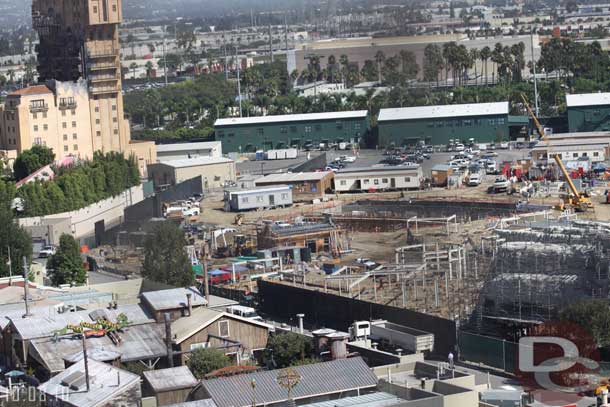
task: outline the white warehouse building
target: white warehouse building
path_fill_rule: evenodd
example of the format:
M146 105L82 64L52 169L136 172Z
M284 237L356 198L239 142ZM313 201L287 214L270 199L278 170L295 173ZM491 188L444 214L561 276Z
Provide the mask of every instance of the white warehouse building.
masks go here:
M211 158L222 158L222 145L220 141L211 141L209 142L177 143L156 145L157 157L158 162L163 162L184 159L204 157Z
M412 166L383 166L363 167L347 168L335 173L335 192L377 191L382 190L396 190L415 189L419 188L423 179L423 173L420 165Z
M540 142L537 146L532 149L532 158L535 163L542 164L552 161L555 154L559 154L563 161L570 161L582 159L589 159L591 163L603 162L609 157L610 147L610 133L608 137L584 138L576 139L552 139L547 142Z

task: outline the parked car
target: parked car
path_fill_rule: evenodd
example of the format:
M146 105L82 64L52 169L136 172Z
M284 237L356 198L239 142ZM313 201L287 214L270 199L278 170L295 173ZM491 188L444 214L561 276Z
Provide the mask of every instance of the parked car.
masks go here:
M472 174L469 176L467 185L470 186L476 186L480 185L482 181L481 176L477 173L473 174Z
M490 160L489 159L485 165L485 169L487 174L495 174L497 171L497 165L496 161Z
M183 209L182 212L183 216L199 216L200 214L200 209L196 207L192 207L194 208Z
M51 256L55 254L56 253L56 249L54 246L50 245L46 245L40 250L39 255L40 258L46 258Z
M510 186L510 182L506 177L502 176L501 177L497 177L493 185L493 190L496 192L506 191Z
M464 150L465 148L463 144L459 143L454 145L454 151L459 152L465 151Z
M263 321L262 317L259 316L254 308L240 305L234 305L226 308L227 312L244 318L251 319L257 321Z
M341 156L340 158L342 162L347 163L352 163L356 161L356 157L352 156Z
M365 266L366 269L368 270L372 270L379 266L379 264L367 258L359 258L354 261L358 264Z

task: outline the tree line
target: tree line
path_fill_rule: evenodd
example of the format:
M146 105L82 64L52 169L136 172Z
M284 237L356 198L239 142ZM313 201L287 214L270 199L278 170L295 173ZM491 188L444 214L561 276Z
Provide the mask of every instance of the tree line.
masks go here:
M287 74L284 61L257 65L247 69L241 74L242 112L243 117L252 116L343 111L359 109L369 110L373 119L379 109L384 108L442 104L510 101L512 114L525 114L519 93L525 93L533 100L533 82L522 77L523 70L533 70L532 62L525 60L525 43L518 43L508 47L498 43L491 47L468 49L463 44L452 42L441 45L431 43L425 48L421 67L412 52L404 51L392 56L379 52L360 67L350 61L347 55L331 56L325 59L313 54L308 56L308 64L302 72L295 71ZM146 124L146 129L136 136L155 140L184 140L213 137L213 125L216 118L239 116L236 79L226 81L223 74L203 75L194 81L169 86L163 89L132 93L126 96L126 108L135 123ZM541 55L537 62L536 73L548 80L538 82L539 99L542 115L561 115L565 110L565 93L591 92L610 90L610 56L597 42L582 43L567 39L554 39L541 45ZM345 84L348 88L362 81L372 81L387 85L385 89L373 88L364 93L348 92L344 94L319 94L313 98L296 95L292 83L309 83L320 80ZM163 130L151 130L161 124L165 125ZM424 83L416 83L417 78L423 78Z
M16 190L11 182L0 181L0 199L10 204L16 198L20 198L23 205L22 216L41 216L80 209L95 202L117 195L125 189L140 184L140 176L136 160L133 156L127 159L121 153L111 152L104 154L96 151L91 161L82 161L72 166L55 168L55 177L52 181L44 182L36 181L25 184Z

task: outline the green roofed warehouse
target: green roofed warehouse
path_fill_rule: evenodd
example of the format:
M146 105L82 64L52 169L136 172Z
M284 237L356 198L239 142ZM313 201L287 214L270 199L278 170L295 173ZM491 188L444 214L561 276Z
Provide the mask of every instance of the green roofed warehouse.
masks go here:
M473 138L478 142L497 142L509 139L509 102L464 104L381 109L378 117L379 145L385 147L393 145L398 146L415 144L419 141L434 145L446 144L451 140L466 140Z
M368 112L366 110L356 111L264 116L241 118L225 118L216 120L214 127L216 140L222 142L223 153L236 152L253 152L259 150L268 150L292 147L303 147L309 144L316 147L321 143L358 143L365 137L369 130Z
M610 93L592 93L590 94L578 94L566 95L566 99L569 127L570 132L610 131Z

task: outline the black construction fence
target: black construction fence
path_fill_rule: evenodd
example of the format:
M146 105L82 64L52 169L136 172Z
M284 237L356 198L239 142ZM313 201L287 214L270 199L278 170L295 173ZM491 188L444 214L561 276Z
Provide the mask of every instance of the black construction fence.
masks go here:
M314 171L318 169L324 169L327 164L327 157L325 152L324 152L302 163L291 168L291 171L295 173L300 172L307 172Z
M162 204L165 203L186 199L196 194L202 194L202 186L201 175L197 177L187 180L175 185L171 186L166 190L158 192L136 204L125 208L123 223L99 233L96 237L97 244L91 246L94 247L100 244L116 244L121 245L130 244L136 246L141 246L145 238L146 234L145 230L151 218L159 218L163 216Z
M125 213L125 222L137 222L149 219L155 217L163 217L162 204L180 200L184 200L196 194L202 194L203 192L201 175L171 186L165 190L158 192L135 205L126 208Z
M315 328L326 327L344 331L355 321L364 320L384 319L394 323L425 331L435 335L435 354L445 358L449 352L456 352L457 338L456 325L454 321L441 318L406 309L378 304L288 285L264 280L258 280L258 299L260 308L264 313L288 319L292 318L301 313L305 314L305 322Z

